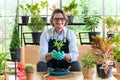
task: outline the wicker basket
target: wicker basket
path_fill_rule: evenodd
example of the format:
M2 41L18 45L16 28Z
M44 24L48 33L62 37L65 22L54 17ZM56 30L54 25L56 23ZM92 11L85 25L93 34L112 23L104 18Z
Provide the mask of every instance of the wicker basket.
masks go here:
M92 68L88 68L90 69L84 68L82 68L82 72L84 76L84 79L92 79L94 72L96 75L96 67Z
M112 73L114 77L118 80L120 80L120 73L114 73L116 72Z
M118 73L120 73L120 62L115 62L115 66L117 70Z

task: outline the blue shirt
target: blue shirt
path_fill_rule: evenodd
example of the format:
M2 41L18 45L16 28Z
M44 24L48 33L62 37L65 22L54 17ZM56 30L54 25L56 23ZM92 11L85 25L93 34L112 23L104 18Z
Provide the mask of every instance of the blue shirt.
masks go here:
M77 44L76 35L73 33L75 32L73 32L67 28L65 26L63 30L60 34L59 34L54 31L54 27L52 28L51 28L45 31L41 34L40 41L40 52L39 50L40 56L40 60L46 62L46 60L45 56L48 52L48 44L49 40L53 38L54 39L58 40L62 40L67 39L69 42L69 52L71 53L67 53L70 55L71 59L70 63L71 62L76 61L78 56L79 56L78 48Z

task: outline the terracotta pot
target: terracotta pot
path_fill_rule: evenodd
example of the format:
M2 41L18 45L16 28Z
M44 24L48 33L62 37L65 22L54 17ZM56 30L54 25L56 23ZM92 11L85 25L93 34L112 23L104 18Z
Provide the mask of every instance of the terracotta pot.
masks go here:
M26 80L34 80L34 73L27 73L26 76Z

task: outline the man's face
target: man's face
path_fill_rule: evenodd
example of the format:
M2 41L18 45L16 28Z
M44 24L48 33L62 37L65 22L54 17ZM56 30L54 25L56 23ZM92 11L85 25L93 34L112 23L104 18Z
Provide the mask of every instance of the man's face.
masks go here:
M60 29L62 29L64 26L66 22L66 20L62 14L60 13L56 13L53 18L53 23L55 28Z

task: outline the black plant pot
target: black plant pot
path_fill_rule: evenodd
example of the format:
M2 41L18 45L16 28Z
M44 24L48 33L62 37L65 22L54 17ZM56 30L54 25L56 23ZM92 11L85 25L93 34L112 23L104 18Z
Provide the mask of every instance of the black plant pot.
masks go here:
M68 24L73 23L74 16L68 16Z
M89 40L90 42L94 41L92 37L93 36L100 35L100 32L88 32L89 34Z
M29 18L29 16L23 16L21 17L22 19L22 23L24 24L28 24Z
M11 55L11 60L14 61L18 61L19 63L20 59L20 48L16 49L10 49Z
M47 17L42 17L43 20L46 24L47 22Z
M112 69L110 65L106 75L105 71L104 73L104 68L100 67L103 65L101 64L97 64L97 70L98 76L102 78L102 79L109 78L112 76Z
M40 45L40 37L42 32L32 32L32 36L33 44Z
M110 33L112 34L108 33L107 36L109 38L113 37L115 34Z

